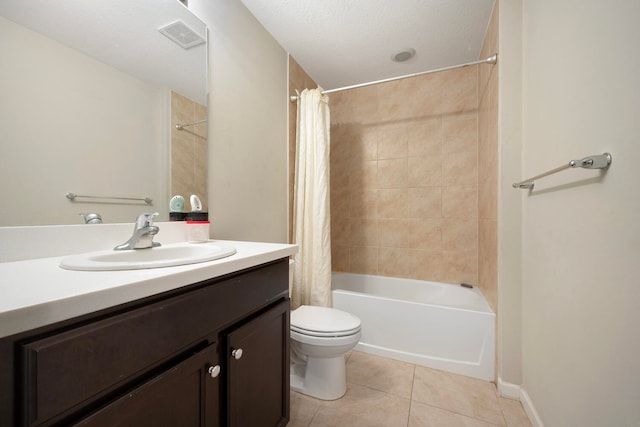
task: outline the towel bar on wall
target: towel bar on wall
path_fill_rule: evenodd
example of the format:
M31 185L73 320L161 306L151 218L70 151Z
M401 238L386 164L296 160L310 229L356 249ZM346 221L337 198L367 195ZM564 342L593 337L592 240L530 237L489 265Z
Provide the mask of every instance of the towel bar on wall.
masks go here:
M113 197L101 196L83 195L79 195L69 192L65 194L66 198L73 202L77 198L87 198L103 200L116 200L137 201L141 201L149 205L152 205L152 199L148 197L141 198L127 197Z
M569 163L530 178L513 184L513 188L527 189L532 190L534 187L534 181L536 180L556 173L569 168L577 168L577 167L589 169L608 169L612 162L612 157L610 153L602 153L604 154L589 156L579 160L571 160Z

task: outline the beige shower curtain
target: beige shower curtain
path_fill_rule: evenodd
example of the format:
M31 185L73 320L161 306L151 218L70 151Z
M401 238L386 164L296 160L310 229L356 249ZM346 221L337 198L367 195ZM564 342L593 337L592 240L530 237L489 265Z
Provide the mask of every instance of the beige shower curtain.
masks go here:
M298 98L297 115L296 150L293 225L293 240L299 247L299 251L294 258L294 277L291 292L292 310L302 305L331 306L331 248L329 192L330 120L328 97L322 94L322 88L304 90Z

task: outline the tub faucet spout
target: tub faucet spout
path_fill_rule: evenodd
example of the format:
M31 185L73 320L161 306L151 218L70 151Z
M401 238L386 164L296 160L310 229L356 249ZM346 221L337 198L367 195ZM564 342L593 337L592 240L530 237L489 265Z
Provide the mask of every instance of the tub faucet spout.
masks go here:
M153 218L160 214L156 213L144 213L139 215L136 220L134 227L134 231L130 239L126 242L115 247L114 250L124 250L143 249L161 246L160 242L154 242L153 238L159 231L159 227L154 225L153 224Z

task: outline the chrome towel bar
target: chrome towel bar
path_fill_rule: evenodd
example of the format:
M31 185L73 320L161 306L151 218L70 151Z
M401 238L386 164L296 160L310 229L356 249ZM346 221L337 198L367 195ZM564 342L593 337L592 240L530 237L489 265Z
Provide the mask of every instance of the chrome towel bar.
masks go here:
M608 169L612 162L612 156L608 152L600 155L595 155L586 157L580 160L571 160L569 163L522 181L517 183L513 183L513 188L527 189L532 190L534 187L534 181L536 180L556 173L569 168L577 168L577 167L589 169Z
M113 197L101 196L83 195L79 195L69 192L65 194L66 198L73 202L77 198L87 198L105 200L116 200L137 201L141 201L149 205L152 205L152 199L148 197L143 198L125 197Z

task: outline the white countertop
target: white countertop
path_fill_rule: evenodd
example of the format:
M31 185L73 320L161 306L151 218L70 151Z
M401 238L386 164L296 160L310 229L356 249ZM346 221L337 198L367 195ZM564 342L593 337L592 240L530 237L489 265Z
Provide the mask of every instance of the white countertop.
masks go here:
M297 245L233 241L211 241L225 243L236 247L237 253L227 258L196 264L171 267L123 271L80 271L66 270L59 267L62 256L0 263L0 338L117 305L174 289L248 268L292 255L298 251Z

